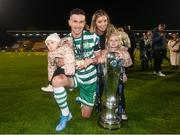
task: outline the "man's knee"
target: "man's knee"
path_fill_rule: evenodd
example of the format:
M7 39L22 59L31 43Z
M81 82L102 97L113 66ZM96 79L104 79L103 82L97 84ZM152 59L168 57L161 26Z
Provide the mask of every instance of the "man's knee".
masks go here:
M53 77L52 82L53 87L58 87L63 85L64 77L62 75L58 75L58 76Z
M90 107L86 105L83 105L81 109L82 117L85 118L89 118L91 115L93 108L94 107Z

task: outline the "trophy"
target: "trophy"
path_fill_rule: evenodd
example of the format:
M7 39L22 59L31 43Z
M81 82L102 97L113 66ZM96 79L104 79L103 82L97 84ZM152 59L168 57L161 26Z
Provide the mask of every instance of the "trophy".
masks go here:
M115 52L109 52L107 55L106 62L105 60L104 78L104 88L103 103L101 107L101 111L98 118L98 123L101 127L109 129L117 129L121 127L121 117L122 116L118 115L118 103L120 102L118 99L117 93L118 83L122 81L122 77L121 70L123 66L122 60L119 59L115 54Z

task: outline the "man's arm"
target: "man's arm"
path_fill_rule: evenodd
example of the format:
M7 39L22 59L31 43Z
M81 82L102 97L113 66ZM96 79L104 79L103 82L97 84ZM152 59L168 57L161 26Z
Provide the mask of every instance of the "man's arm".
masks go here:
M98 57L99 57L101 53L100 47L99 43L100 45L99 38L96 36L98 35L93 35L94 37L94 44L93 49L95 56L94 58L85 58L82 65L76 67L79 69L85 68L90 65L93 64L98 64Z
M83 64L81 65L77 65L76 68L81 69L85 68L90 65L92 64L95 65L93 64L98 64L98 58L100 55L100 51L95 51L97 52L93 52L95 53L95 57L93 58L86 58L83 60Z

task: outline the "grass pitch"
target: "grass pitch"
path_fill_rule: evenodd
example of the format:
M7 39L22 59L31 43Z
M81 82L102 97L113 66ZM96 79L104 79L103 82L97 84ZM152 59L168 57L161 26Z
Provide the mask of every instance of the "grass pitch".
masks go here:
M0 53L0 134L53 134L57 133L68 134L138 134L176 134L180 133L180 84L180 71L173 72L166 61L163 64L163 72L168 75L165 77L159 77L152 74L153 73L152 69L144 72L140 71L139 59L137 55L136 58L135 67L127 70L128 80L125 87L126 103L127 107L128 121L123 123L123 127L117 130L109 130L101 128L97 123L98 115L94 112L89 120L81 118L80 107L75 101L75 98L79 93L78 89L72 92L68 92L68 101L69 107L73 115L73 119L68 124L66 129L61 132L56 132L55 127L58 121L60 114L60 112L53 97L53 93L45 93L39 89L47 84L47 54L38 52L34 53L25 53Z

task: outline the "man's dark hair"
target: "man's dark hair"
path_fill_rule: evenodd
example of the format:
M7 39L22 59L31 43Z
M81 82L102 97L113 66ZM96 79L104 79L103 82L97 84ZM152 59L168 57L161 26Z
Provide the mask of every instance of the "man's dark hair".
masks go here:
M84 12L85 11L79 8L76 8L70 11L70 16L74 15L72 14L82 15L86 16L86 13Z
M166 24L165 23L161 23L157 26L160 26L166 28Z

